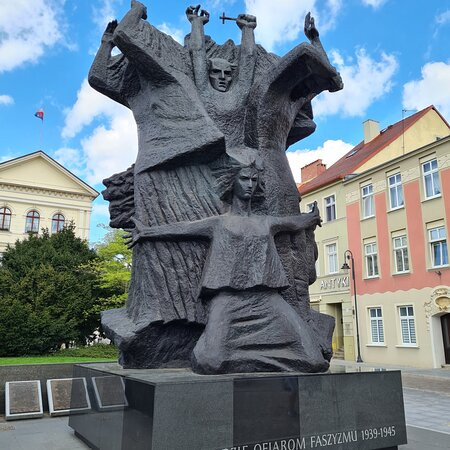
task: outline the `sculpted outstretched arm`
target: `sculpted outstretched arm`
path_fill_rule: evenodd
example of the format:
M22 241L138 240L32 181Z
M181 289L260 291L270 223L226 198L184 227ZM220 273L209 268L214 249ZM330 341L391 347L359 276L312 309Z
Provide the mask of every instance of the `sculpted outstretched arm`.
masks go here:
M300 101L297 106L300 108L307 102L312 100L316 95L325 90L332 92L340 90L343 87L340 75L330 63L320 41L318 32L314 24L314 19L308 14L305 19L305 32L312 44L302 43L298 45L279 60L276 67L273 70L271 85L270 89L276 92L283 91L289 95L291 101Z
M317 203L315 201L312 211L308 213L304 213L292 216L280 217L274 218L271 227L271 231L274 235L283 231L290 232L294 232L307 229L315 229L317 225L321 227L321 220L319 212L317 207Z
M212 238L213 230L217 217L211 217L204 219L191 222L186 221L169 224L148 227L135 218L133 217L132 219L135 225L134 229L130 231L130 235L127 244L132 247L142 240L183 240L195 238Z
M135 0L131 1L131 8L117 26L114 32L113 38L113 42L130 61L143 73L150 79L159 83L165 83L173 81L173 77L168 72L160 63L159 58L152 52L150 47L146 44L143 31L143 22L147 17L147 8L141 3ZM146 23L151 33L158 34L160 32L150 24Z
M190 53L194 71L195 82L198 89L205 89L208 83L208 63L206 53L204 29L204 25L209 22L209 14L206 10L201 10L199 15L200 4L196 7L192 6L188 7L186 11L186 15L192 27L190 37L188 44L188 48Z
M238 80L251 83L253 79L253 75L256 61L256 47L254 34L254 30L257 26L256 17L251 15L244 14L240 14L237 19L236 22L238 26L242 31Z
M115 84L110 77L112 69L110 68L111 56L111 52L114 47L113 38L113 33L117 26L117 20L108 23L108 24L101 40L101 44L89 72L88 79L89 83L93 88L116 101L128 107L129 106L125 98L121 94L119 86L115 86Z

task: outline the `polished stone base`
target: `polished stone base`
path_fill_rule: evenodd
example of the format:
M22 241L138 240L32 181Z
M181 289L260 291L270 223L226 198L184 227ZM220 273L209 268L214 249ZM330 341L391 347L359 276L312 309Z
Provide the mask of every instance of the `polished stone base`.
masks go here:
M93 410L85 414L71 415L68 422L78 436L93 449L126 450L291 450L323 448L334 449L394 449L407 442L400 371L311 374L274 374L198 375L184 369L123 369L116 364L82 364L74 367L74 377L86 377ZM123 378L123 383L114 382L114 376ZM110 377L100 384L100 377ZM122 385L124 392L116 392ZM104 406L111 405L111 411Z

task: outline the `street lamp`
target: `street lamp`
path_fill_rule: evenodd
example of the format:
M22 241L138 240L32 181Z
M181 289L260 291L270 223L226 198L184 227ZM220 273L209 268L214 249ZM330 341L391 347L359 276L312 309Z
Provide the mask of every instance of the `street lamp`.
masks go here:
M346 260L351 260L352 268L351 266L352 271L353 287L354 293L355 313L356 325L357 347L357 358L356 363L362 363L363 361L361 357L360 348L359 328L358 313L358 308L356 294L356 286L355 271L354 266L355 266L353 254L349 249L344 252L344 263L341 268L343 270L348 271L350 268Z

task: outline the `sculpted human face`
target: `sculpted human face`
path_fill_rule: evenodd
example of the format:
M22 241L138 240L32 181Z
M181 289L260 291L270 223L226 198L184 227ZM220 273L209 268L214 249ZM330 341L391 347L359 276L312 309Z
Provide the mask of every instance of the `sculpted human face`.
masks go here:
M217 90L221 92L225 92L228 90L232 80L232 68L231 64L227 61L223 59L217 58L211 58L210 61L209 76L212 87Z
M258 174L256 170L251 168L244 168L239 171L234 184L234 195L242 200L250 200L253 196L257 187L259 178Z

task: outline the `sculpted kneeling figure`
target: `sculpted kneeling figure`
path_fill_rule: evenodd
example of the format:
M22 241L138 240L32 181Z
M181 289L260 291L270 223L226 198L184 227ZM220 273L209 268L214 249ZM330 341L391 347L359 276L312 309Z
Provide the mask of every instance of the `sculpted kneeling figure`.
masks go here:
M255 371L322 371L327 369L328 364L317 347L311 344L314 338L308 325L281 296L280 292L289 287L289 282L276 248L274 237L281 232L296 232L306 229L314 229L321 221L316 204L310 213L281 217L252 214L252 202L259 202L265 195L261 177L262 168L254 157L248 154L246 161L229 158L227 166L215 170L217 190L223 201L229 204L229 211L224 214L203 219L149 227L134 219L135 226L130 235L129 246L145 240L174 240L205 239L211 242L203 272L200 295L207 304L208 316L206 327L193 351L193 368L198 372L206 374ZM305 367L305 361L309 361L309 367Z

